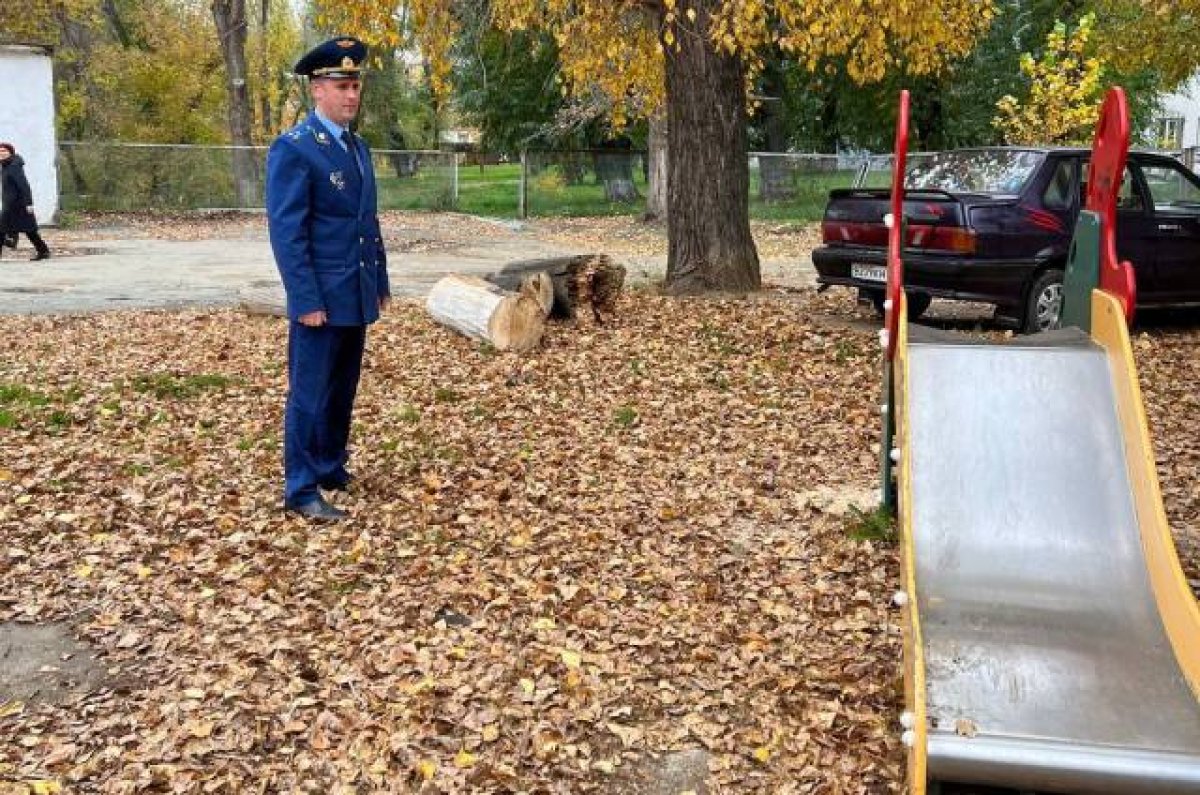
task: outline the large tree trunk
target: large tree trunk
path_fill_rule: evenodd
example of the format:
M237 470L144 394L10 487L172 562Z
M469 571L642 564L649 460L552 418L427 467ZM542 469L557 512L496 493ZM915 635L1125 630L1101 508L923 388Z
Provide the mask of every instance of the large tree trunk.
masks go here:
M666 115L656 114L649 119L648 154L648 183L644 221L661 221L667 218L667 179L668 168L667 157L668 137Z
M680 20L674 44L665 46L668 135L668 228L669 250L665 287L670 294L696 293L714 290L747 291L761 287L759 260L749 227L744 64L737 58L716 52L708 32L710 10L721 0L699 0L692 5L697 13L694 30Z
M231 142L234 146L232 161L237 203L242 207L251 206L260 202L256 178L257 164L251 146L252 112L247 83L246 50L247 30L245 0L212 0L212 11L225 64L228 96L228 113Z

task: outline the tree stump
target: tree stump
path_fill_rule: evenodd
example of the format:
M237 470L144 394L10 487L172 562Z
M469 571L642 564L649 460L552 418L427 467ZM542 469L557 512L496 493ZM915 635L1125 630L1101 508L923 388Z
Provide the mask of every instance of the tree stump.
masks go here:
M594 319L603 323L603 316L612 312L623 287L625 267L613 262L609 256L602 255L580 255L515 261L486 276L487 281L508 290L518 289L523 279L532 274L547 274L553 283L553 299L550 316L562 319L574 318L579 308L586 306L591 308Z
M548 310L552 303L552 288L549 277L542 274L529 274L521 283L518 293L507 292L494 284L475 277L455 275L443 277L432 288L426 301L427 311L439 322L476 340L489 343L499 350L525 352L534 348L541 339Z

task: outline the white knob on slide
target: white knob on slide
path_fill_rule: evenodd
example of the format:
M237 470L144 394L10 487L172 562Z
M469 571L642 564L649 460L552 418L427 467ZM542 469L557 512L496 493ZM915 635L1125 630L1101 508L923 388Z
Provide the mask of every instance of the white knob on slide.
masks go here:
M904 711L900 717L900 724L905 729L912 729L915 725L915 715L910 711Z
M898 448L893 448L890 452L889 457L893 463L899 463L901 457L900 452Z
M914 746L915 742L915 732L912 730L905 730L901 736L901 742L905 747L910 748Z
M909 598L907 593L902 590L897 590L893 595L892 600L893 604L899 607L902 607L908 604Z
M889 339L889 333L887 329L881 329L879 333L879 337L880 343L882 348L887 348Z
M891 311L893 307L893 303L892 299L885 299L883 306L885 311Z

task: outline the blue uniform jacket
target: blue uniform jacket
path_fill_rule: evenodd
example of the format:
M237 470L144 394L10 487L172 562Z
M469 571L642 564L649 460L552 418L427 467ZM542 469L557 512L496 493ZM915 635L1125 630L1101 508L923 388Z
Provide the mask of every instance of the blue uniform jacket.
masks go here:
M335 141L317 117L312 114L304 121L275 139L267 155L266 203L271 244L286 294L288 316L293 321L313 311L325 310L330 326L366 325L379 319L378 300L390 295L385 252L378 218L375 176L367 145L354 137L363 171L361 177L351 154Z

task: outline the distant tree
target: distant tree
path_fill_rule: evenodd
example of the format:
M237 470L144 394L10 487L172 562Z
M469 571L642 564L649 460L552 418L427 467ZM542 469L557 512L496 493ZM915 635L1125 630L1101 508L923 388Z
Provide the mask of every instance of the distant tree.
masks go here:
M458 65L454 75L456 106L461 113L478 125L482 133L482 147L489 151L515 153L527 147L549 148L559 143L554 134L554 121L564 102L558 75L558 53L552 37L541 31L502 31L485 21L465 30L454 46L454 59Z
M1020 71L1030 81L1024 98L1006 95L997 102L996 126L1009 144L1078 144L1091 141L1102 99L1104 63L1093 44L1095 17L1089 14L1083 16L1073 30L1059 21L1047 37L1044 50L1038 58L1028 52L1021 57Z
M758 256L749 230L746 143L746 91L751 75L761 70L764 52L777 46L813 70L830 58L845 57L847 74L859 83L877 80L902 64L912 74L928 73L968 51L977 35L988 27L993 11L992 0L943 0L937 3L898 3L893 0L757 0L576 0L492 0L491 11L498 26L514 30L543 30L553 36L558 47L564 87L575 96L600 92L610 99L612 121L618 128L631 118L644 118L665 105L668 131L668 246L667 287L672 293L756 289L760 284ZM400 42L405 32L394 22L398 17L408 21L413 42L431 57L433 88L444 93L450 84L453 42L459 34L455 0L407 0L388 4L368 0L321 0L322 12L383 41Z
M1146 70L1155 73L1157 85L1166 91L1177 88L1200 70L1200 0L1094 0L1098 21L1098 36L1103 48L1111 53L1110 61L1128 74Z

